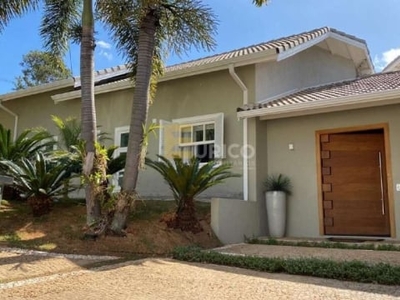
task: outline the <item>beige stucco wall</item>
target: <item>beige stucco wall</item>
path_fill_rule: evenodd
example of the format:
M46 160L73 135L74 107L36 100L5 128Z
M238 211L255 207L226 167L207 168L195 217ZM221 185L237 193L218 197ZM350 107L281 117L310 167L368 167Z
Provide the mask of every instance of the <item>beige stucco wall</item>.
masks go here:
M238 121L235 109L243 104L243 93L231 77L227 70L159 83L155 103L150 107L149 120L168 120L224 112L224 142L226 146L233 145L242 145L243 136L242 131L242 121ZM26 128L41 126L49 129L53 134L57 133L49 115L53 114L64 118L70 116L80 117L80 99L65 101L55 105L50 96L57 93L53 92L21 99L4 102L5 106L19 115L19 132ZM97 122L101 127L100 131L110 133L113 139L116 127L128 126L130 121L131 105L134 90L130 89L109 93L96 95ZM150 169L140 173L138 186L138 190L141 196L147 198L171 198L171 194L160 176ZM228 179L225 184L213 188L202 196L207 197L226 197L243 199L243 191L242 178ZM254 102L255 78L254 65L237 69L238 74L250 90L249 97ZM240 148L234 148L231 154L227 153L226 161L232 162L235 173L242 174L242 160L239 155ZM148 151L149 157L154 158L159 151L159 138L151 135ZM9 128L13 128L13 118L0 109L0 122Z
M393 186L400 181L400 158L399 154L400 144L400 137L398 133L400 126L400 104L381 107L355 110L274 120L265 121L266 127L258 127L257 135L266 136L265 143L269 146L265 157L268 165L268 173L282 173L287 175L292 179L293 187L293 194L290 198L288 208L287 235L294 237L319 237L319 221L317 195L317 169L315 132L319 130L340 128L383 123L389 123L392 168L393 172ZM393 191L394 195L397 238L400 233L400 192ZM288 147L289 142L294 144L294 150L290 151ZM262 180L262 176L256 180Z
M224 141L227 150L230 145L242 145L243 140L242 127L242 121L238 121L236 114L236 108L242 105L243 101L243 94L241 90L230 76L228 70L161 83L158 87L157 96L155 103L150 109L149 120L156 119L172 120L178 118L193 117L199 115L212 114L222 112L224 113ZM161 184L162 180L159 176L154 175L153 170L147 170L139 175L139 192L147 197L156 198L163 197L170 194L166 186ZM228 179L225 184L213 188L203 194L202 197L222 197L243 199L243 191L242 178ZM237 73L248 87L250 91L249 98L254 100L254 66L237 69ZM232 163L234 172L242 175L242 159L239 154L240 148L233 148L231 155L226 150L227 160ZM150 142L149 149L149 157L153 159L157 153L158 155L159 147L158 139L153 137ZM158 179L160 183L154 184L154 179Z
M227 244L240 243L245 241L245 238L257 237L266 233L260 233L259 223L260 219L259 215L260 209L259 202L247 201L233 199L213 198L211 202L211 225L214 232L223 244Z
M356 70L353 62L340 56L334 55L324 49L314 46L296 55L279 62L275 62L261 63L256 65L256 101L262 101L272 97L297 89L302 89L313 86L355 78L356 76Z
M56 115L64 118L72 115L70 114L79 116L80 110L79 102L70 102L60 105L54 105L54 102L50 98L52 94L66 91L69 89L64 89L50 93L39 94L24 98L7 101L1 103L7 108L18 115L18 133L21 133L25 128L40 127L47 128L51 133L56 133L55 128L51 120L51 115ZM0 108L0 123L12 130L14 129L14 117Z

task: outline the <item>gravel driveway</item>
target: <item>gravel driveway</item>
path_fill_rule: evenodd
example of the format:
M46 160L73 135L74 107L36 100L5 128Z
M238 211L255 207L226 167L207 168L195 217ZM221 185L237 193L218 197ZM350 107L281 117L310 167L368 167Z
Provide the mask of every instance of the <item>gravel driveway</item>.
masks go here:
M1 300L12 299L31 299L56 300L61 299L76 300L121 299L231 299L355 299L398 299L400 295L400 287L362 284L288 275L263 273L229 267L199 264L189 264L166 259L148 259L140 261L131 262L110 266L106 266L93 270L80 271L50 278L42 278L37 282L11 288L0 287Z
M86 269L81 266L94 257L71 257L62 259L58 257L36 257L35 264L35 270L50 268L56 272L49 276L45 276L46 272L35 278L22 281L16 281L0 284L0 300L17 299L67 300L96 299L132 299L136 300L147 299L247 299L360 299L365 300L372 299L400 299L400 287L357 283L281 274L271 274L229 267L204 264L197 264L180 262L169 259L145 259L140 261L128 262L91 269ZM8 270L7 275L15 275L10 265L2 264L0 270ZM0 252L4 257L12 255L7 251L6 254ZM19 260L25 259L30 256L24 255ZM77 266L73 270L69 269L73 265ZM16 258L12 256L14 264ZM35 256L33 252L29 255Z

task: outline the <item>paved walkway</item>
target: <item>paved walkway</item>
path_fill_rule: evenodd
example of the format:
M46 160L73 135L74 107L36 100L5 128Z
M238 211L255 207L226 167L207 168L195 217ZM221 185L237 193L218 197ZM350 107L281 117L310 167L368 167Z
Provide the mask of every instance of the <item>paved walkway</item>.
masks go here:
M37 299L41 300L108 299L224 299L358 299L366 300L373 299L398 299L400 295L400 287L356 283L280 274L271 274L229 267L204 264L190 264L167 259L147 259L138 261L105 266L93 269L85 269L79 268L72 271L55 271L58 273L48 276L41 276L31 279L0 284L0 299ZM57 264L69 266L73 258L63 258L58 257ZM47 264L48 259L38 259L35 263L39 269ZM0 252L2 256L8 257L12 252ZM12 256L14 260L17 264L18 258ZM35 253L29 254L35 258Z
M268 257L279 257L290 258L309 257L342 261L361 260L372 264L381 263L388 263L394 265L400 265L400 251L385 251L363 250L338 249L318 248L305 247L283 246L264 245L252 244L238 244L219 248L217 251L226 253L242 255L248 255Z

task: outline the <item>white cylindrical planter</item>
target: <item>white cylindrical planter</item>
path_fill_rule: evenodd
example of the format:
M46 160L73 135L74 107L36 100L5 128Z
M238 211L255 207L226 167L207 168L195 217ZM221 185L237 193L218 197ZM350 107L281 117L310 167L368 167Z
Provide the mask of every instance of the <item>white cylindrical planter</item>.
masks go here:
M278 238L285 236L286 222L286 194L281 191L270 191L266 193L266 205L268 221L269 233L271 237Z

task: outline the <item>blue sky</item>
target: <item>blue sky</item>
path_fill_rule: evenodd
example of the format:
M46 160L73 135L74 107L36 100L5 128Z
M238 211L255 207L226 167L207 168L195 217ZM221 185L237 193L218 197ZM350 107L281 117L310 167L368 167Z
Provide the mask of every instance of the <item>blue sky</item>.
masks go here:
M398 23L398 15L400 11L400 0L301 0L274 0L267 6L260 9L252 5L250 0L203 0L212 7L219 20L218 32L216 36L217 48L211 53L193 51L181 57L171 55L167 61L168 65L185 61L265 41L306 31L325 26L329 26L366 40L377 70L381 68L400 54L400 27ZM22 18L13 20L9 25L0 35L0 95L12 90L14 78L21 73L19 64L24 54L31 50L42 49L42 42L39 34L40 12L31 12ZM107 32L98 27L95 69L101 69L124 63L114 46ZM72 67L74 75L79 75L79 48L73 45L70 54L66 58L67 65Z

